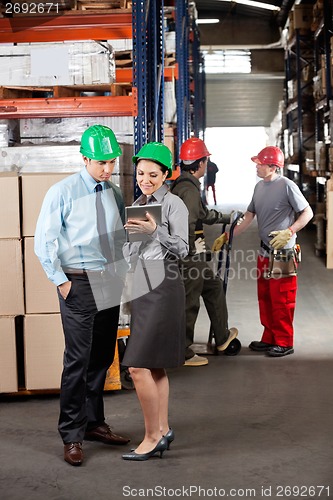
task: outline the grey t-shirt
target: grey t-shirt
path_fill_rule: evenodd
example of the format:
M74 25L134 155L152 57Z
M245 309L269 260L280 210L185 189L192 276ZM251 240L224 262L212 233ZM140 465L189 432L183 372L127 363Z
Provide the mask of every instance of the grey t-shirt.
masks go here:
M286 229L292 225L296 218L296 214L303 211L309 204L296 184L286 177L280 176L269 182L259 181L255 187L252 199L247 209L250 212L256 214L258 224L259 236L264 243L269 247L269 241L273 238L268 236L271 231L274 231ZM288 243L285 248L290 248L294 246L296 239L295 234ZM266 254L261 251L261 254Z

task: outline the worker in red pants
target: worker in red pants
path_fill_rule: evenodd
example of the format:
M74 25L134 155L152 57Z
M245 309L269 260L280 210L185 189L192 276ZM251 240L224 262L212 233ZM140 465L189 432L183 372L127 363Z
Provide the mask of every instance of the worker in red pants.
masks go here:
M261 323L264 327L264 331L262 335L261 343L271 346L275 346L286 347L293 346L293 334L294 336L293 323L294 314L296 303L297 281L297 275L277 279L273 278L269 279L265 277L267 269L269 269L269 259L260 255L259 254L257 262L258 276L257 286L260 316ZM255 340L249 347L253 350L257 350L258 344ZM277 351L275 348L274 351L275 355Z
M295 256L296 233L300 230L311 220L313 213L307 201L295 183L279 173L284 166L284 154L278 147L267 146L258 155L251 158L256 165L257 175L261 180L256 184L252 199L241 223L235 228L234 235L239 234L247 229L256 215L261 244L257 262L257 284L260 319L264 329L261 340L251 342L249 346L251 350L265 353L270 356L279 357L294 353L294 333L293 322L296 299L297 283Z

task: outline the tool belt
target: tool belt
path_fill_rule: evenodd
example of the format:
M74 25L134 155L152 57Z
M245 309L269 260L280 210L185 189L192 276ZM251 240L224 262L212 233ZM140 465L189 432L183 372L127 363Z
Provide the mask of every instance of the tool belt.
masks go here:
M261 247L269 253L269 266L265 270L263 276L265 279L269 279L273 278L276 279L280 278L293 276L297 276L297 265L300 260L300 246L296 244L294 248L278 250L270 249L265 243L261 242Z

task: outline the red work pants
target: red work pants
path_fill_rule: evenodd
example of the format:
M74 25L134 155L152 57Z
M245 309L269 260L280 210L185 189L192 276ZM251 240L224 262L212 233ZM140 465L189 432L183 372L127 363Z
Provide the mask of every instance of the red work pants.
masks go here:
M258 273L257 286L259 307L260 319L264 329L262 337L263 342L284 347L292 347L294 334L293 321L296 302L297 282L297 276L293 276L275 279L273 278L267 279L263 277L264 271L269 266L269 259L258 255L257 265Z

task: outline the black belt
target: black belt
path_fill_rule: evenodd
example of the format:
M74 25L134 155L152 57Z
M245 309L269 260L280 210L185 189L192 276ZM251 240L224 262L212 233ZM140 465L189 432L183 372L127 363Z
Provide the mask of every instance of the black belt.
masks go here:
M93 274L98 275L102 275L108 271L104 270L98 270L100 271L95 270L77 269L65 269L64 271L66 275L78 275L87 276Z
M275 250L274 249L269 247L261 240L260 246L267 252L271 254L275 253L273 254L280 256L289 256L294 255L294 248L287 249Z
M261 240L260 247L261 245L261 249L262 247L266 252L271 253L273 252L273 249L269 247Z

